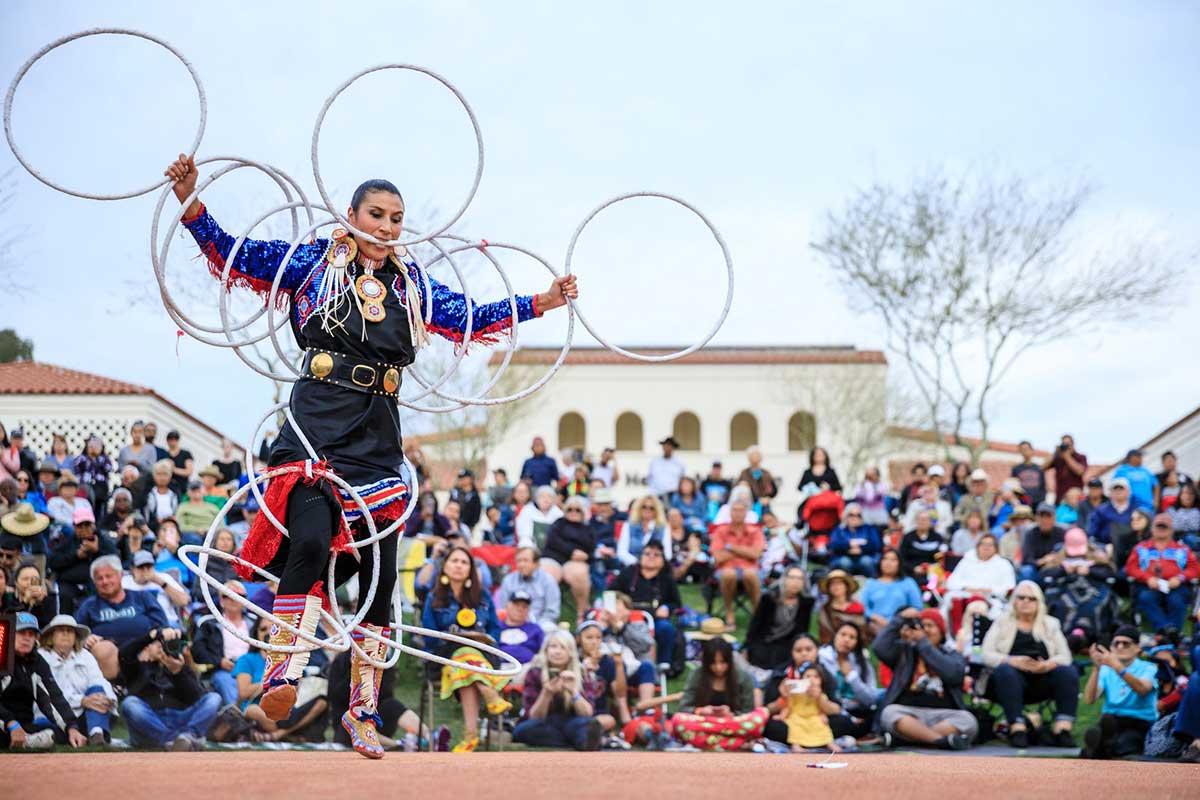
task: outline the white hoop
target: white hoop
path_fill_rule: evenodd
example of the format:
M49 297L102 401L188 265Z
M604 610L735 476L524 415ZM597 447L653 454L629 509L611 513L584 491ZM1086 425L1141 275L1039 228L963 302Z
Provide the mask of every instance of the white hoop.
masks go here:
M11 120L13 103L17 87L33 64L54 49L81 38L100 35L121 35L139 38L155 43L167 50L180 60L190 74L195 84L200 104L200 117L198 129L188 155L195 155L201 142L205 129L207 117L207 101L203 86L197 73L190 61L170 43L153 35L136 30L120 28L96 28L78 32L58 39L43 47L23 64L9 86L4 100L3 122L6 139L16 159L31 175L46 185L63 193L81 198L105 201L133 198L151 192L170 180L160 180L144 188L117 194L98 194L70 189L44 176L27 161L15 142Z
M319 141L321 129L328 110L340 94L358 79L375 72L392 69L413 71L430 77L438 81L453 93L467 113L474 131L477 145L477 165L473 182L466 199L456 212L444 225L421 237L407 241L400 239L385 242L357 229L343 216L335 210L334 214L342 225L366 241L391 247L400 245L409 246L430 240L446 231L460 219L474 198L480 184L484 165L484 146L481 131L473 110L460 91L444 77L430 70L414 65L396 63L370 67L355 74L341 84L325 101L319 113L313 132L311 148L311 157L315 182L320 196L327 207L334 208L319 171Z
M643 191L619 195L604 202L591 211L580 224L572 236L566 254L564 268L567 273L571 273L572 256L577 242L586 225L602 210L620 201L640 197L649 197L665 199L682 206L697 216L707 226L720 247L725 261L727 272L727 291L723 309L712 329L698 342L680 351L663 355L645 355L623 349L606 341L587 320L576 301L571 302L580 321L593 337L607 348L628 358L646 362L664 362L680 358L701 349L718 331L727 317L732 303L734 287L734 274L731 256L723 238L711 221L694 206L678 197L663 193Z

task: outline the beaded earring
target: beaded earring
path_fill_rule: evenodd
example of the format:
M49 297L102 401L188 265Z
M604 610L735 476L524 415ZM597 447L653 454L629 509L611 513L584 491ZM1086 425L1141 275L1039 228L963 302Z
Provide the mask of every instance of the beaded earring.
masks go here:
M443 574L440 579L440 583L445 586L449 585L450 581L448 577Z

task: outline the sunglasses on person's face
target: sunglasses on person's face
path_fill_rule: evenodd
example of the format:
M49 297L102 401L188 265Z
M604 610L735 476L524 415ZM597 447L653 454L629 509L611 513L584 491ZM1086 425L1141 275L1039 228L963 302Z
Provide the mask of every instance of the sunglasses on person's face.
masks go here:
M853 512L846 514L847 517L861 518L861 514Z
M1037 598L1035 596L1025 595L1017 595L1014 599L1018 601L1027 601L1036 602Z
M1170 526L1164 523L1154 523L1152 528L1163 530L1169 529Z
M575 507L567 508L564 513L582 513L582 509Z

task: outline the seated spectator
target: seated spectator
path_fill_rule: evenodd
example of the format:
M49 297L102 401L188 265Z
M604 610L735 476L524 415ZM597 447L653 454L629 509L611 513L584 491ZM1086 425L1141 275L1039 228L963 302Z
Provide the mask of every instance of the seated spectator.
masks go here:
M170 575L156 570L154 555L145 550L139 550L133 554L131 570L122 577L121 584L126 591L143 591L149 593L160 606L170 627L182 628L180 616L190 602L188 591Z
M85 647L95 657L107 679L115 680L120 673L117 650L132 641L138 641L157 628L169 627L164 614L151 595L145 592L126 592L121 585L122 571L119 559L114 554L98 558L91 566L91 579L96 589L96 594L85 599L76 611L75 620L91 629L91 635L85 640Z
M219 508L205 499L203 483L194 480L187 483L187 499L178 506L175 517L183 544L201 544L209 528L219 515Z
M688 675L678 713L673 716L667 726L670 734L681 741L703 750L736 751L746 749L762 735L770 714L765 707L756 707L754 681L751 674L737 665L731 644L720 635L703 643L700 666Z
M967 491L958 500L953 511L953 519L961 525L965 525L968 515L973 511L977 512L985 519L991 510L995 500L995 495L988 487L988 475L986 471L980 468L976 468L970 473L967 484Z
M1112 480L1109 487L1109 499L1098 507L1089 517L1087 531L1090 539L1103 544L1115 543L1116 539L1130 527L1130 516L1134 509L1145 506L1131 497L1129 480L1117 477Z
M80 482L82 491L90 498L95 510L102 510L106 508L109 497L109 481L114 468L113 462L106 453L103 440L97 436L92 436L86 442L84 452L74 459L71 469Z
M1133 586L1136 607L1145 617L1151 628L1157 630L1171 624L1182 631L1192 592L1189 582L1200 578L1200 566L1195 555L1187 545L1174 540L1171 515L1160 512L1154 519L1151 529L1151 537L1134 547L1125 564L1125 575Z
M229 496L229 491L222 483L222 471L214 465L208 465L200 469L197 474L201 483L202 499L220 510Z
M916 526L917 516L922 513L928 513L932 527L942 539L949 536L950 526L954 519L953 514L948 502L941 497L939 487L936 482L930 481L922 489L919 499L910 503L904 519L906 529L913 530Z
M432 590L426 599L422 616L422 626L429 629L477 638L483 642L494 646L499 636L499 624L492 602L482 588L479 576L469 551L463 547L455 547L445 556ZM460 667L444 666L441 670L441 699L446 700L456 696L462 706L464 725L464 737L454 748L454 752L473 752L478 746L479 714L482 703L490 715L500 714L512 707L498 693L508 682L508 678L486 675ZM477 649L469 646L447 643L440 647L439 655L470 666L490 667L490 661ZM438 640L429 638L426 647L438 648Z
M617 511L614 507L611 492L606 488L598 487L590 496L590 513L589 524L595 535L596 548L592 565L593 584L599 588L605 588L610 578L622 569L622 564L617 557L617 545L616 526L627 518L626 514Z
M754 498L750 486L744 483L738 483L731 491L729 495L729 501L721 506L717 511L713 521L713 525L721 525L728 524L731 520L734 502L741 502L747 507L746 522L750 524L757 524L760 520L760 507Z
M73 526L76 512L83 509L90 511L91 506L86 499L78 495L79 481L70 471L63 471L58 481L58 494L47 502L48 513L53 522L60 526L68 527Z
M978 733L978 722L964 702L963 683L966 673L966 661L946 644L946 623L940 613L932 608L919 612L914 608L906 608L894 617L874 641L874 651L880 662L892 671L891 681L879 704L876 727L885 734L885 745L897 739L919 745L930 745L949 750L963 750L970 747Z
M671 542L666 530L666 522L662 504L655 495L646 495L634 503L636 511L631 513L631 518L625 525L618 544L617 557L625 568L637 563L642 549L647 542L654 540L660 543L667 559L671 558Z
M1158 716L1155 704L1156 698L1157 668L1152 662L1140 660L1140 633L1136 626L1123 625L1113 633L1110 649L1094 643L1088 651L1093 667L1084 690L1084 703L1094 704L1102 694L1104 702L1098 724L1085 731L1085 744L1080 754L1083 758L1118 758L1142 753L1146 736Z
M602 626L595 620L585 620L579 627L576 635L578 640L581 673L583 677L582 695L592 704L594 717L599 721L606 732L614 730L618 722L617 717L621 709L628 715L627 686L623 660L605 651ZM623 724L630 720L627 716L620 720Z
M1197 490L1195 484L1184 484L1180 489L1177 501L1169 510L1176 536L1189 545L1193 551L1200 551L1200 508L1197 501Z
M121 711L129 728L133 744L138 747L175 750L203 750L206 745L206 734L221 709L221 697L215 692L204 692L195 674L186 664L186 647L178 630L159 626L123 644L120 650L121 678L128 692L121 704Z
M119 488L125 489L131 494L133 508L144 508L148 491L147 483L137 465L133 464L128 464L121 469L121 483Z
M1019 572L1021 580L1037 580L1039 571L1047 566L1054 551L1061 547L1066 531L1056 523L1055 509L1051 504L1043 502L1036 509L1036 525L1025 533L1021 541L1021 564Z
M736 598L739 586L745 591L752 605L757 606L761 596L761 583L758 573L758 562L765 549L765 541L760 527L749 522L747 503L741 499L734 499L731 503L730 519L729 523L716 525L711 534L711 549L720 590L724 602L726 629L736 628Z
M655 638L657 663L672 664L676 632L670 616L683 606L677 585L670 570L666 568L665 556L658 540L652 539L644 544L637 564L626 567L612 584L614 589L629 596L635 609L643 611L650 616Z
M86 745L87 739L80 731L80 723L56 682L50 666L36 648L39 628L36 618L26 612L17 612L14 628L12 672L0 685L0 748L49 749L56 744L68 744L76 748Z
M899 551L904 572L915 579L918 584L923 584L928 574L930 566L938 564L939 557L947 548L942 538L933 528L932 517L927 511L918 511L914 521L915 527L904 534L900 544Z
M859 594L860 600L863 604L869 634L873 637L879 633L900 610L906 607L920 608L923 604L920 588L912 578L902 574L900 554L892 548L885 548L880 558L878 576L867 581Z
M787 568L781 578L764 592L755 608L748 626L745 638L745 653L747 660L752 666L762 669L773 669L786 661L797 636L809 629L814 599L808 592L807 576L801 565L794 565Z
M235 545L234 552L239 552L260 510L260 507L256 498L250 493L241 507L242 519L238 521L230 521L227 529L233 532L235 539Z
M545 571L538 568L538 551L532 547L522 547L517 550L515 557L516 569L504 576L496 595L497 606L506 606L513 595L519 591L526 593L530 599L528 614L530 620L539 624L545 632L557 628L561 605L561 595L558 582Z
M604 626L604 639L609 651L623 659L627 683L637 694L639 702L649 700L655 693L657 686L654 630L651 617L641 611L635 610L631 598L623 593L616 592L614 608L610 611L602 609L598 618ZM619 701L621 719L628 719L630 715L628 709L623 702Z
M161 521L153 547L153 553L155 557L155 567L158 571L170 574L177 582L189 588L193 583L193 574L178 556L177 552L181 542L181 537L176 521L172 518Z
M823 692L820 667L812 662L806 662L797 669L798 678L783 682L783 689L787 691L785 708L775 717L787 725L787 741L793 752L806 752L811 749L828 747L836 752L840 749L834 745L834 738L828 715L837 713L840 707Z
M118 532L123 524L135 514L145 523L145 517L139 512L135 512L132 493L124 487L120 487L113 492L110 500L106 507L101 507L103 514L100 524L101 530L110 533Z
M956 593L960 596L978 596L1000 603L1017 584L1012 564L998 554L998 542L993 534L988 533L981 536L974 551L965 555L947 578L945 587L949 593Z
M679 490L670 496L670 508L678 510L682 516L684 525L687 531L701 534L707 531L707 516L708 502L706 497L700 493L695 480L688 475L680 479Z
M523 589L518 589L509 596L504 609L504 617L500 624L499 649L510 655L523 665L530 663L541 649L546 634L540 626L530 618L531 595ZM524 675L514 679L514 683L520 685Z
M1001 616L993 622L982 643L982 661L992 671L987 688L987 696L1002 705L1008 725L1009 745L1023 749L1029 745L1029 732L1022 710L1025 705L1053 698L1055 707L1052 735L1038 740L1045 744L1057 747L1075 747L1072 731L1078 703L1078 675L1073 666L1069 647L1058 620L1048 614L1042 590L1035 581L1020 581L1014 590L1009 613Z
M210 556L203 572L218 583L224 584L228 581L237 579L234 562L220 557ZM216 532L212 545L214 549L230 555L236 554L236 539L234 534L230 529L222 527ZM198 602L203 602L203 597L201 589L202 580L194 579L191 590L192 598ZM195 565L199 566L199 556L193 555L188 559Z
M704 583L711 574L710 559L703 546L705 535L686 530L683 516L679 509L673 508L667 512L667 533L670 540L672 556L670 563L676 582Z
M1130 513L1128 525L1112 529L1112 539L1108 546L1113 558L1113 562L1119 569L1120 573L1124 576L1124 567L1135 546L1141 542L1150 539L1153 514L1148 508L1138 507Z
M169 518L174 519L177 514L180 503L179 497L171 487L174 464L170 459L163 459L155 463L152 473L153 486L149 491L142 512L152 530L157 530L159 523Z
M1012 476L1004 480L988 514L988 519L991 529L998 535L1010 528L1005 524L1017 507L1023 504L1020 481Z
M40 493L46 503L57 495L57 481L62 471L52 461L44 460L37 468L33 490Z
M575 603L577 621L581 620L590 604L591 580L590 564L596 549L594 529L586 522L587 502L584 498L576 496L566 501L564 515L554 520L545 535L545 546L540 563L541 567L556 583L565 582L570 589Z
M950 552L955 555L961 556L974 551L980 538L987 530L985 523L985 513L974 508L967 512L963 525L951 535Z
M845 622L851 622L861 630L865 625L865 610L862 603L852 597L859 591L857 581L843 570L835 569L825 575L817 585L821 595L818 616L819 638L822 644L830 643L837 628Z
M262 651L256 644L250 643L246 652L234 662L233 676L237 684L239 708L244 712L262 692L262 676L265 669L266 661ZM259 641L268 642L272 623L269 619L261 618L255 623L253 637ZM349 682L349 660L347 656L347 694ZM338 656L349 655L349 651ZM349 737L345 733L348 745ZM341 725L334 728L340 729Z
M1078 507L1082 498L1082 490L1078 487L1071 487L1059 500L1055 512L1056 523L1064 528L1070 528L1076 526L1079 522L1079 516Z
M1191 655L1192 666L1194 670L1181 700L1172 731L1173 737L1185 745L1179 760L1186 763L1200 763L1200 643L1193 647Z
M248 652L249 644L228 630L226 625L231 626L248 638L251 632L250 622L243 613L243 603L214 590L219 602L225 624L210 614L199 615L193 620L192 661L196 664L211 667L208 677L213 688L221 697L223 706L237 703L239 699L238 683L234 673L236 661ZM239 580L231 580L224 584L227 590L244 599L247 593Z
M568 631L558 630L550 633L527 673L523 693L523 719L513 730L513 741L535 747L573 748L579 751L599 750L604 728L594 716L594 706L583 696L584 681L574 639Z
M79 625L70 615L57 615L43 628L40 637L42 658L48 663L58 686L76 718L82 723L81 730L86 730L89 744L102 745L111 741L111 715L116 710L117 696L110 683L103 675L96 660L83 646L91 632L86 626Z
M785 567L791 564L804 562L807 530L781 524L777 515L771 510L764 512L762 523L764 537L766 541L766 549L760 560L760 566L765 576L779 576Z
M719 510L729 501L732 488L732 482L722 476L723 464L719 461L714 461L711 466L710 472L700 484L700 492L707 500L707 519L709 523L715 523Z
M74 536L64 538L48 558L47 565L57 577L60 611L71 614L92 590L89 572L96 560L117 554L115 544L109 537L99 534L96 529L94 516L90 508L77 511L74 526Z
M831 699L836 694L837 680L819 663L817 640L807 632L798 635L792 644L790 657L774 669L764 686L763 695L767 710L774 715L768 722L764 730L764 736L772 741L787 743L788 730L786 724L778 718L778 713L787 707L790 687L784 685L787 681L799 679L801 668L808 663L816 663L821 677L822 693ZM840 709L837 713L829 715L829 723L835 738L853 735L854 731L861 729L863 720L854 718Z
M832 642L821 647L818 653L819 664L836 679L836 692L828 696L839 705L840 710L862 721L854 736L864 736L869 730L876 711L877 690L875 672L869 659L861 629L853 622L843 622L836 627Z
M434 578L438 574L442 562L446 554L455 547L470 549L469 543L459 529L448 529L445 539L434 539L427 559L414 576L415 588L421 597L432 588ZM490 592L492 588L491 568L482 558L473 558L484 591Z
M1075 526L1066 532L1063 546L1054 552L1041 571L1040 575L1043 583L1048 582L1060 583L1080 576L1092 582L1103 583L1114 574L1107 552L1089 540L1083 530Z
M450 527L449 522L439 511L437 498L432 491L424 490L417 497L417 512L412 515L406 524L405 536L414 537L425 543L427 548L431 550L438 543L444 544Z
M10 605L10 610L27 612L35 616L41 625L46 625L58 612L58 598L56 593L50 590L35 564L26 562L21 564L16 570L13 577L13 601Z
M587 497L590 487L590 478L587 464L579 463L568 469L571 478L560 486L559 493L563 500L576 495Z
M888 485L881 480L879 468L872 466L865 469L863 481L855 488L854 501L861 507L864 524L874 526L877 531L886 527L889 519L887 504L889 492Z
M545 554L545 545L549 530L553 523L563 517L565 511L556 504L557 494L551 486L540 486L535 490L533 502L525 505L515 519L515 529L518 546L536 546ZM575 502L587 509L587 500L579 497Z
M49 515L38 511L33 504L23 500L15 501L14 510L5 513L0 519L0 530L9 544L21 554L45 557L49 551L48 544L49 540L48 529L51 521Z
M875 575L877 561L881 548L881 544L878 532L872 527L863 523L861 507L854 502L846 506L841 524L832 534L829 545L832 556L831 566L856 575L871 577Z
M47 514L46 497L38 490L34 473L29 470L23 469L16 473L17 492L16 503L29 503L38 514Z

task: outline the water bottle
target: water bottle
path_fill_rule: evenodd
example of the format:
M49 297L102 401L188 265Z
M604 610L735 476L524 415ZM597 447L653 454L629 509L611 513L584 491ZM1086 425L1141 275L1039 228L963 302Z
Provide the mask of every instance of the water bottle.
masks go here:
M404 736L403 745L404 752L416 752L418 749L418 736L416 730L409 728Z

